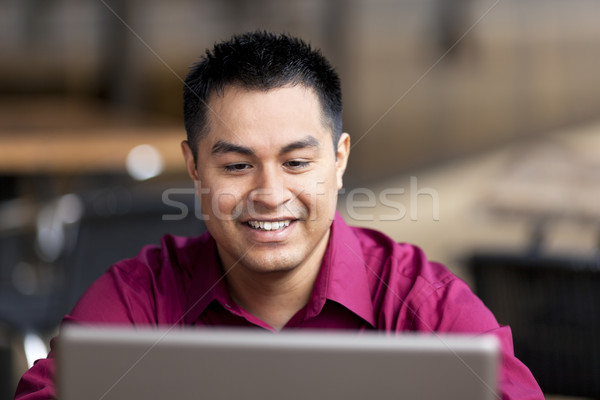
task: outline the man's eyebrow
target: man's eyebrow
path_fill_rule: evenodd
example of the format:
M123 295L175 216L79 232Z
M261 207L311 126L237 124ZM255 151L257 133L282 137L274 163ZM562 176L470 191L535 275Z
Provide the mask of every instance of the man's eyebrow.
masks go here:
M232 143L219 140L213 146L211 150L211 155L216 155L228 153L236 153L250 156L254 155L254 151L250 148L238 145Z
M320 147L320 143L315 137L311 136L307 136L306 138L293 142L282 147L280 151L280 155L299 149L309 148L312 147L316 147L316 148Z

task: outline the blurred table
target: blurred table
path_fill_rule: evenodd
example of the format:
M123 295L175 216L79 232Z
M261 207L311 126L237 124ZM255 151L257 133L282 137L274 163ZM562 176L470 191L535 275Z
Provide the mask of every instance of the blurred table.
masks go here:
M489 212L502 218L509 217L527 218L546 221L569 220L580 223L600 223L600 163L598 158L600 146L600 126L595 126L577 136L573 134L569 136L552 136L529 143L513 150L502 169L498 171L488 185L481 201L485 204Z
M125 163L127 155L131 149L140 144L151 144L161 155L165 172L181 172L185 171L179 143L185 138L185 131L182 125L138 114L126 113L87 101L51 98L40 99L0 99L0 174L67 174L115 172L125 172Z

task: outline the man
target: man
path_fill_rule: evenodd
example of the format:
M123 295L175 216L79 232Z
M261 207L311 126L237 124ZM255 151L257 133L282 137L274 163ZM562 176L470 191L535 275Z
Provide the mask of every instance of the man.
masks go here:
M439 264L429 262L417 247L397 244L379 232L347 226L334 209L350 150L350 137L341 131L341 91L338 76L322 56L300 40L284 35L256 32L235 37L214 47L187 75L184 92L184 115L188 139L181 144L185 162L199 196L208 232L199 238L164 237L161 246L146 246L137 257L116 264L90 288L64 322L140 325L208 325L253 327L274 331L295 328L401 331L494 333L500 338L503 349L501 390L505 399L538 399L543 397L529 370L513 356L510 328L499 326L492 315L463 282ZM25 400L53 397L52 379L54 370L52 353L24 375L16 396Z

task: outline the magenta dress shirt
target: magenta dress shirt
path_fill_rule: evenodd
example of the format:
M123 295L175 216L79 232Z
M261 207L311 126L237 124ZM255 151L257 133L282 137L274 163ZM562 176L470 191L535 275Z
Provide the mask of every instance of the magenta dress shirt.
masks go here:
M338 213L331 227L330 241L311 296L307 305L291 318L284 329L297 328L363 330L475 333L494 333L502 344L502 360L500 388L503 399L543 399L543 395L531 372L513 354L512 336L509 326L499 326L493 315L473 293L465 283L440 264L428 261L420 248L407 244L398 244L380 232L347 225ZM135 258L122 261L113 266L88 289L70 315L66 315L62 323L146 325L198 325L251 327L273 331L272 327L237 306L229 294L221 272L214 239L207 233L195 238L164 236L160 246L145 246ZM23 377L18 385L16 398L26 400L55 398L53 351L46 358L39 360Z

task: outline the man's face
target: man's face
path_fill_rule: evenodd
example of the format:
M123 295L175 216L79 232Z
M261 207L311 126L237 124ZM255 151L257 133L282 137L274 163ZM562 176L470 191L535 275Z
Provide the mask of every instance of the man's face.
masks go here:
M330 225L334 217L338 191L342 185L342 179L349 151L349 137L344 133L334 151L331 128L324 124L319 100L312 90L300 85L264 91L257 91L228 87L222 96L212 95L209 105L214 113L209 111L210 130L198 143L197 167L190 149L184 141L183 149L188 171L195 182L207 228L216 241L221 260L226 270L234 266L257 272L286 272L304 265L320 263L328 242Z

